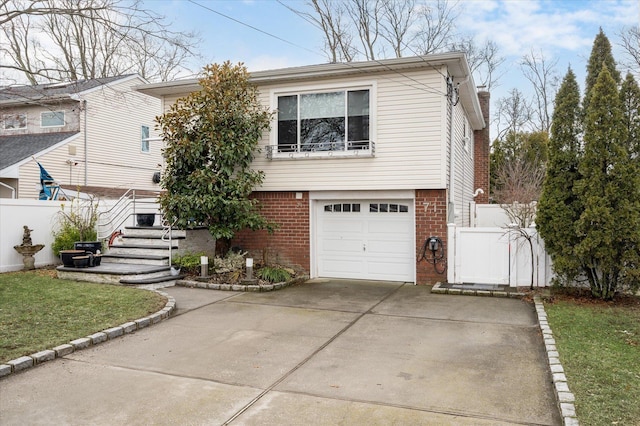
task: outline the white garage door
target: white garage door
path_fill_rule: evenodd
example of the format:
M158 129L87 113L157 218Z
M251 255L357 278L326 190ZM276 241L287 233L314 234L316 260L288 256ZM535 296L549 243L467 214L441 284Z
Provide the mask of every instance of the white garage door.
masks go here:
M352 201L338 200L340 201L319 201L317 213L317 260L319 276L326 277L402 281L414 282L415 257L414 246L413 201L384 200Z

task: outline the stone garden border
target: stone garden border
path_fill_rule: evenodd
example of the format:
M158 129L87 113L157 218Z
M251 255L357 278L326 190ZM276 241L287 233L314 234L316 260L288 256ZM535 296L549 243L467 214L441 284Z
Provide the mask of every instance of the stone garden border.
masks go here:
M561 415L565 426L578 426L579 424L575 410L575 397L568 387L567 379L559 358L559 354L555 345L555 340L547 319L547 315L541 297L536 295L534 298L534 302L537 315L538 321L543 337L554 388Z
M307 281L310 277L304 276L298 277L285 282L263 285L226 284L210 283L198 280L177 280L175 285L183 287L207 289L225 291L248 292L266 292L278 290Z

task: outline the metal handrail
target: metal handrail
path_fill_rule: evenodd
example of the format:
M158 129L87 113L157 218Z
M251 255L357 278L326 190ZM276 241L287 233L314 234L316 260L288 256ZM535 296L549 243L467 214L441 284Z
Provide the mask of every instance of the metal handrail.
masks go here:
M98 214L98 239L101 240L109 237L123 225L129 218L133 217L133 225L135 225L135 217L138 212L138 205L144 205L155 204L155 202L141 200L136 197L135 189L128 189L118 200L112 207ZM152 214L157 214L155 210Z
M172 249L173 245L172 240L172 234L173 234L172 230L178 219L176 219L171 223L164 217L162 221L163 230L161 238L162 241L166 242L168 241L169 245L169 266L173 265L172 264ZM167 237L168 235L168 239L167 241Z

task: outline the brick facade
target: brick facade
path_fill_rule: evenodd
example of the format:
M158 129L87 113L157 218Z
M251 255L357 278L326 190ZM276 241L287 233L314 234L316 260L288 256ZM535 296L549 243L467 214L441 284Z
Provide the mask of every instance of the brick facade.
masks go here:
M415 195L415 221L416 243L416 257L417 261L416 270L416 280L417 284L434 284L439 281L446 281L446 271L442 274L437 273L434 267L433 263L428 263L425 259L420 259L424 243L428 237L433 236L440 238L444 244L445 250L445 257L442 261L446 261L447 247L447 195L446 190L416 190ZM444 267L445 263L438 263L437 266L441 272Z
M479 195L475 198L475 202L479 204L485 204L489 203L490 188L489 187L490 179L489 174L490 160L489 162L490 150L490 96L489 92L481 91L478 95L481 109L486 126L484 129L474 131L474 190L481 187L485 193Z
M253 192L252 197L258 199L262 207L261 213L265 218L278 224L278 228L271 234L266 231L258 231L244 230L237 233L231 244L248 251L258 261L264 261L286 265L310 273L310 237L309 196L308 192ZM296 194L300 194L302 198L296 198Z
M252 196L261 202L263 216L279 224L277 229L272 235L265 231L253 231L247 230L237 233L231 244L248 251L258 261L266 261L287 265L309 273L310 269L310 235L309 196L308 192L255 192ZM439 237L444 243L446 260L447 236L447 228L446 224L447 206L446 190L415 190L416 260L420 257L424 241L431 236ZM446 279L446 273L440 274L435 271L433 264L421 259L417 261L417 284L432 284ZM444 267L444 263L438 263L439 270ZM300 194L302 198L296 198L296 194Z

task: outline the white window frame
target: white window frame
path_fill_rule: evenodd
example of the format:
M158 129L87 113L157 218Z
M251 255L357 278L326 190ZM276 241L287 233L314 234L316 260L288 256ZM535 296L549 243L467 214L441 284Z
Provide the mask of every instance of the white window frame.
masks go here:
M143 153L150 153L150 144L149 142L151 138L150 135L150 127L146 125L141 125L140 130L141 128L141 134L140 151ZM145 139L144 131L145 127L147 130L147 136ZM145 149L146 146L146 151Z
M43 128L47 128L64 127L66 123L65 110L60 110L62 111L44 111L40 113L40 127ZM47 114L61 115L62 120L62 124L46 125L44 125L43 119L43 115L44 115Z
M310 85L272 89L270 92L270 105L272 110L276 111L272 124L267 152L268 157L272 159L301 159L334 158L344 158L373 157L375 153L374 145L377 135L377 86L376 81L359 81L355 82L338 84L326 84ZM347 91L369 90L369 133L370 149L362 149L338 151L292 152L278 152L278 98L282 96L288 96L321 93L325 93L341 91L346 92Z
M2 119L3 125L3 129L8 131L23 130L28 128L28 121L27 123L28 118L26 113L17 113L13 114L3 114ZM20 116L24 117L24 126L22 127L7 127L7 118L11 118L11 122L15 122L12 118L15 117L20 117ZM18 123L20 123L20 120L17 120Z
M465 114L465 116L463 116L462 125L462 137L463 147L465 151L465 152L469 153L470 151L470 147L471 141L467 134L468 130L468 121Z

